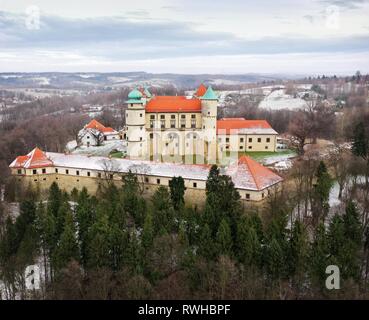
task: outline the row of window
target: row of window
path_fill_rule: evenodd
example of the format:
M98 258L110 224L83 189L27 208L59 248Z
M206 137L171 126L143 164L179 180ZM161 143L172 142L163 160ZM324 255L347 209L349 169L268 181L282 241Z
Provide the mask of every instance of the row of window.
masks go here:
M226 151L227 150L231 149L230 148L229 145L225 146ZM244 146L239 146L240 151L241 150L244 150ZM252 150L253 148L252 146L248 146L248 150ZM266 149L264 150L269 150L269 147L267 146L263 147ZM223 151L223 147L222 146L221 151Z
M257 138L257 142L260 143L262 142L262 138L258 137L260 138ZM248 142L251 143L253 142L253 138L248 138ZM226 143L230 142L230 138L228 137L226 137ZM244 142L244 138L241 137L240 139L240 143L243 143ZM270 143L270 138L266 138L266 143ZM219 139L218 137L218 141L221 142L222 140L221 136Z
M160 119L163 120L165 120L167 118L166 115L162 115L164 114L160 115ZM150 120L154 120L156 119L156 115L150 115ZM176 115L175 114L171 114L170 117L170 119L176 119ZM182 119L186 119L186 114L181 114L180 118ZM191 114L191 119L196 119L196 114Z
M193 188L197 188L197 183L193 181L192 186ZM65 169L65 174L68 175L70 174L70 170L69 169ZM80 171L76 169L75 174L78 176L80 176ZM156 180L156 184L160 184L161 182L161 181L158 177ZM97 174L98 179L102 177L102 175L99 171ZM37 169L33 169L33 173L35 176L38 172L37 171ZM113 174L109 174L109 178L111 179L115 178ZM147 177L145 177L145 183L149 183L149 178ZM42 170L43 175L44 174L46 174L46 170L44 167ZM87 171L87 176L89 177L91 176L91 172L89 171ZM59 169L57 168L55 168L55 173L59 173ZM18 174L21 174L23 170L19 169L18 169ZM46 179L47 178L43 178L44 182ZM35 183L37 180L38 179L34 179Z
M165 120L160 120L160 128L163 129L167 128L171 128L173 129L177 127L176 124L176 120L170 120L170 126L166 128L166 124ZM186 128L186 121L182 119L181 119L179 124L179 128ZM191 119L190 129L191 128L196 128L196 119ZM155 120L150 120L150 129L155 128Z

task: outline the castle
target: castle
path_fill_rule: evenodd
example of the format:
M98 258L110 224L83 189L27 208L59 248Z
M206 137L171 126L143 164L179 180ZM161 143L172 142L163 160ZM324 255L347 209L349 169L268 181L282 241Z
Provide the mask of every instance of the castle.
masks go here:
M264 120L246 120L242 118L228 118L217 120L218 97L210 86L201 85L193 96L152 96L148 89L135 89L128 94L126 117L126 125L122 131L118 132L93 120L82 129L78 136L79 143L88 146L98 146L105 141L122 139L127 149L127 158L122 159L84 155L45 152L37 148L26 155L19 156L9 165L12 175L20 182L27 185L31 184L42 191L47 190L53 182L57 182L61 188L69 192L74 188L81 190L85 186L91 194L95 194L105 180L121 185L123 176L130 172L135 173L143 186L143 194L152 195L159 185L169 186L169 182L173 177L182 176L186 187L185 197L188 203L201 204L205 198L206 182L211 164L216 163L225 151L236 151L236 159L221 170L223 174L230 176L243 201L260 202L279 189L283 178L244 154L238 159L239 152L276 151L277 132ZM155 155L204 155L207 164L167 163L155 160Z
M246 120L242 118L226 118L217 120L217 114L219 99L210 85L207 89L202 83L192 97L180 96L153 96L147 88L139 90L135 89L129 93L128 97L126 115L126 125L123 136L127 144L127 155L132 159L154 159L158 156L165 155L204 155L208 163L216 163L222 156L224 152L231 151L239 152L270 151L276 151L277 143L277 132L264 120Z

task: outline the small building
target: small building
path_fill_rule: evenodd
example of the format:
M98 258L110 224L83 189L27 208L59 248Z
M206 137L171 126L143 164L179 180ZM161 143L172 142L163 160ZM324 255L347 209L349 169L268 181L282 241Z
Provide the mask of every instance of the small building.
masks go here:
M144 185L144 195L152 195L159 186L169 186L169 181L174 177L180 176L184 179L186 188L185 197L187 203L200 204L204 203L207 177L211 166L205 165L182 164L113 158L45 152L36 148L27 155L18 157L10 164L11 174L26 185L33 185L42 191L48 190L52 182L57 182L61 189L70 192L75 188L81 190L84 186L92 194L96 193L100 184L105 179L109 179L119 187L122 183L122 177L130 171L138 175L138 180ZM260 202L276 191L283 180L280 176L247 156L242 156L239 160L220 171L226 175L230 176L243 201Z
M257 152L263 151L268 152L275 152L277 149L277 137L278 133L274 130L266 120L247 120L243 118L224 118L217 121L217 131L218 147L220 151Z
M80 147L81 145L89 147L92 146L98 146L102 145L104 141L119 140L121 137L117 131L110 127L106 127L95 119L91 121L86 125L85 125L83 129L79 131L77 139L77 143Z

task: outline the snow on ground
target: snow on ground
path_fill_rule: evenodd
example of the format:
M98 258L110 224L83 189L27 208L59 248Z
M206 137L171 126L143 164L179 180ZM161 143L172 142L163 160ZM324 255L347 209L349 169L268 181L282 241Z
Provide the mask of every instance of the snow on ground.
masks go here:
M123 140L104 141L103 145L99 146L89 146L91 147L84 146L76 147L77 145L76 141L74 140L67 143L67 150L74 154L90 155L95 156L108 156L111 152L115 150L119 151L126 152L126 147Z
M259 107L261 108L273 110L290 109L288 110L302 109L306 107L307 107L306 101L300 98L294 98L293 96L285 94L285 92L283 89L279 89L272 92L268 95L260 102Z

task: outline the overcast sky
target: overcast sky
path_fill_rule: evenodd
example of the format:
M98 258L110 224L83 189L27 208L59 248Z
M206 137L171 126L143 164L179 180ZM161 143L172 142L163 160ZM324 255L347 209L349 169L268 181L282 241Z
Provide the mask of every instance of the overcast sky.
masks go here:
M0 72L64 71L71 72L113 72L136 71L182 73L251 73L330 74L351 74L358 70L369 73L369 0L260 0L256 1L240 0L129 0L65 0L61 1L39 0L0 0Z

